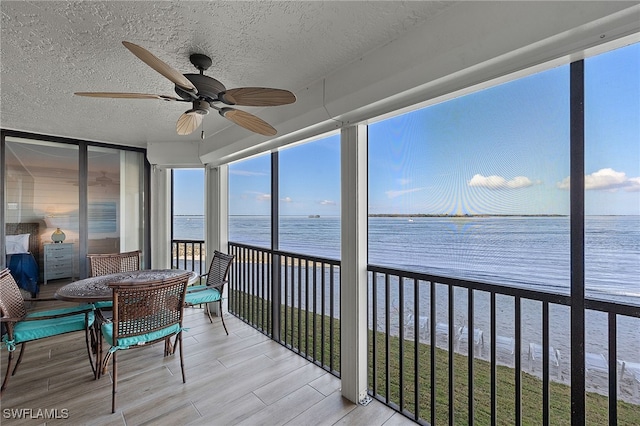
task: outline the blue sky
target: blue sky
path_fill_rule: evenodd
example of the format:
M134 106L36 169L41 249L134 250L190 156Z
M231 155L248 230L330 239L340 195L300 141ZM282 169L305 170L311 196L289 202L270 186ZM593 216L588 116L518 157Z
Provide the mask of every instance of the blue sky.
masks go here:
M174 215L203 215L204 209L204 169L180 169L174 171Z
M569 214L569 65L557 68L369 125L369 213L492 214ZM587 214L640 214L640 44L636 44L585 60L586 86L585 208ZM280 150L280 215L339 215L340 194L339 135ZM264 155L230 165L230 214L267 215L270 211L270 155ZM203 171L184 171L189 177L177 181L175 214L198 214L190 200L203 190L192 174Z

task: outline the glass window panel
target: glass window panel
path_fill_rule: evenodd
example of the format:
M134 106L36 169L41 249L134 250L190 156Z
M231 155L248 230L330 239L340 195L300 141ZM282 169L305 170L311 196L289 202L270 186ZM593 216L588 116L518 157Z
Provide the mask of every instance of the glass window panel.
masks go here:
M173 169L173 239L178 240L205 240L204 207L204 169Z
M5 210L7 223L21 223L36 222L40 224L40 253L38 261L42 277L44 269L43 252L43 245L52 243L52 234L58 227L64 234L64 243L73 243L74 258L77 259L78 250L79 228L78 154L78 146L74 145L6 137L6 203ZM73 267L73 274L77 277L78 265L76 260Z
M279 186L280 196L279 205L280 249L299 253L339 259L340 251L340 135L333 135L328 137L281 150L279 154Z
M262 155L230 164L229 169L228 197L229 203L229 241L255 245L267 248L271 246L270 224L271 216L271 155Z
M88 150L88 204L87 208L88 226L88 253L115 253L142 249L143 223L142 212L143 200L142 179L143 173L143 158L141 153L102 147L96 147L90 146Z
M533 75L373 124L369 126L369 212L371 216L369 223L369 262L453 277L569 293L569 192L559 186L569 173L569 68L565 66Z
M586 287L588 295L628 301L631 296L640 304L640 288L637 284L637 278L640 274L640 44L635 44L585 60L585 251Z
M640 44L633 44L585 60L585 290L588 297L635 305L640 305L640 286L637 281L640 276ZM606 340L608 319L605 313L588 310L586 314L586 335L585 350L587 354L587 391L606 392L608 375L605 361L611 358ZM640 363L640 319L617 314L617 358L621 374L622 363ZM631 375L625 373L619 377L618 399L636 405L635 413L639 402ZM628 418L628 405L619 405L619 422L632 424L637 422L637 418ZM587 419L599 420L597 410L587 405Z
M570 192L561 186L570 171L569 106L569 66L563 66L493 87L372 124L368 128L369 263L450 278L460 278L478 282L479 288L485 283L568 294L570 287ZM471 350L480 358L485 358L480 342L487 348L492 339L489 294L453 286L452 301L446 286L437 292L438 303L430 304L425 293L421 293L417 302L412 291L402 291L392 282L389 289L391 305L419 312L427 320L434 314L436 332L431 341L438 345L438 328L446 330L450 319L458 334L445 333L454 344L453 350L469 356L469 325L473 320L474 340ZM542 345L543 307L539 301L523 300L520 320L523 361L531 344ZM501 296L497 306L495 341L515 341L513 302ZM567 323L562 317L563 311L553 304L549 344L559 353L570 354L570 342L563 330L567 330ZM539 423L542 401L542 380L529 380L522 389L532 402L523 408L523 423ZM476 402L481 405L488 393L486 364L478 362L474 368ZM454 387L466 388L467 364L455 366ZM551 381L562 382L563 370L570 371L570 365L552 370ZM529 377L541 377L540 365L524 364ZM513 421L510 413L503 410L499 414L505 422ZM457 416L466 417L466 406L461 406ZM389 334L398 334L392 319ZM554 401L558 388L552 388L550 397ZM426 416L429 408L424 404L420 412ZM497 389L513 385L503 381ZM428 393L427 385L423 384L423 395ZM473 293L474 304L468 303Z

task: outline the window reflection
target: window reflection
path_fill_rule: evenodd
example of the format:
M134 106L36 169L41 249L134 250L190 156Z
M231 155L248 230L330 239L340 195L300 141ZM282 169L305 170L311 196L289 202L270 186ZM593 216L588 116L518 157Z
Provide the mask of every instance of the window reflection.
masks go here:
M64 243L73 244L74 258L77 258L79 233L78 190L78 146L42 141L25 140L16 138L7 138L6 145L6 223L39 223L40 253L37 260L42 276L44 271L44 245L53 243L52 234L59 228L64 234ZM72 275L77 276L78 264L74 262Z
M101 147L88 147L88 168L87 191L88 196L87 215L88 237L88 253L111 253L137 250L142 248L142 219L141 215L142 195L142 157L140 153Z

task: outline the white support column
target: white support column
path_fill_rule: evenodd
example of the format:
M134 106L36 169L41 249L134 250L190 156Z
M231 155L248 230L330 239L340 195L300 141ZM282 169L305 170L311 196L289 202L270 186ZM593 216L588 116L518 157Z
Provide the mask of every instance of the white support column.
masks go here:
M215 250L221 251L227 253L228 239L228 165L221 165L214 168L205 167L205 226L206 250L207 256L206 260L208 268ZM212 303L209 308L213 314L219 316L220 312L218 313L219 303ZM223 298L226 298L227 289L225 286Z
M364 124L342 129L341 136L341 303L340 315L341 325L341 367L342 395L353 402L362 402L368 400L367 389L367 220L368 216L367 195L367 128Z
M221 165L214 168L205 167L205 219L206 223L205 228L207 263L211 260L209 254L217 250L227 253L228 235L228 165Z
M157 166L152 166L151 177L151 198L150 202L151 206L151 247L153 247L151 259L145 260L146 266L157 269L171 268L171 242L170 237L171 213L171 186L170 171L165 168Z

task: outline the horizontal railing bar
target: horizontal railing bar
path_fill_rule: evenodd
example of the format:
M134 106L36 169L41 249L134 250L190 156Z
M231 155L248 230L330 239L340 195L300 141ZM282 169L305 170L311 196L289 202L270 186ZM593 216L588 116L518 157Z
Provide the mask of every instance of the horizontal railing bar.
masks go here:
M422 273L375 265L368 265L368 271L378 273L407 278L416 279L422 281L433 281L439 284L463 288L483 291L512 296L519 296L528 299L543 301L557 304L570 306L571 300L570 295L565 295L534 290L512 287L496 284L486 283Z
M286 256L293 258L300 259L304 259L312 262L325 263L330 264L335 266L339 266L341 262L339 259L335 259L316 256L279 250L274 250L267 248L262 247L243 244L241 243L229 242L229 244L238 247L254 250L258 250L277 255Z
M640 318L640 306L625 304L618 302L608 301L604 301L595 299L585 298L585 307L586 309L618 314Z
M501 285L440 276L375 265L368 265L368 272L385 274L405 278L415 279L421 281L430 281L445 285L482 291L504 295L521 297L521 298L567 306L571 306L571 297L567 295L520 288ZM634 317L640 317L640 306L631 305L613 301L607 301L585 298L585 306L587 309L614 313Z

